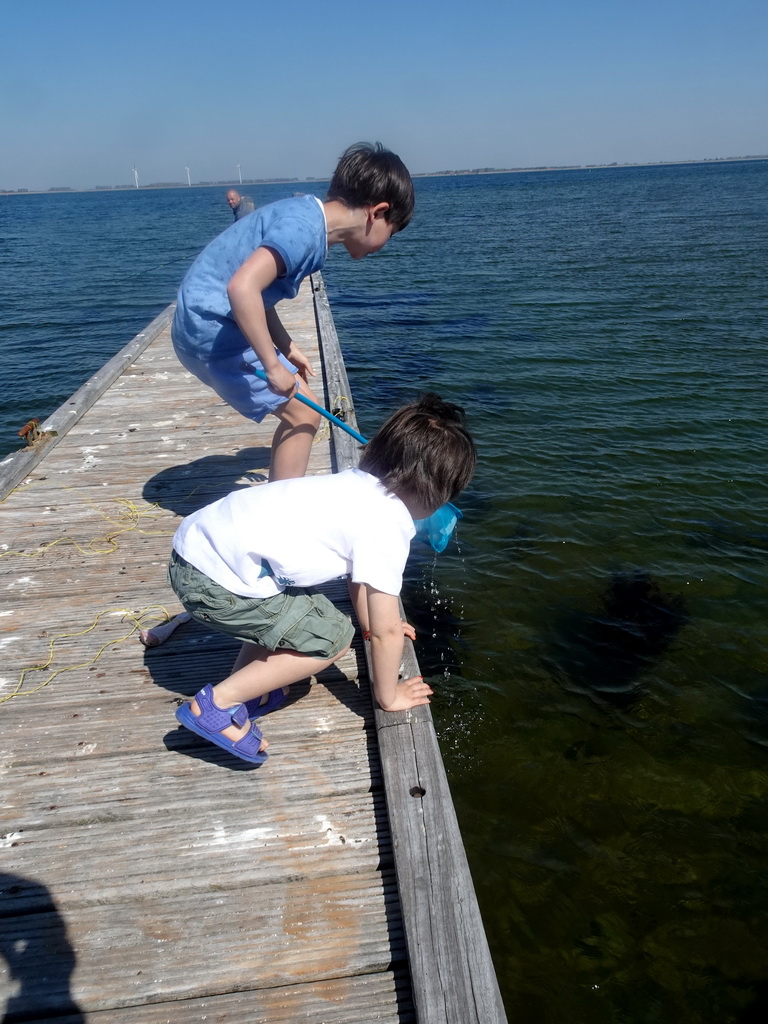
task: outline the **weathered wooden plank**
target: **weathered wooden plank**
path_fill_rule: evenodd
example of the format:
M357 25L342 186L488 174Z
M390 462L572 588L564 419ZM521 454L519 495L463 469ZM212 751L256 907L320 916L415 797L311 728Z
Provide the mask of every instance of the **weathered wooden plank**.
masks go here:
M0 618L0 634L4 656L0 672L0 702L21 684L22 695L0 703L7 731L17 716L26 723L37 699L55 700L57 708L75 711L74 704L98 699L101 703L119 699L122 691L103 679L135 679L137 685L158 694L169 689L173 698L193 696L203 681L218 682L230 672L240 644L192 621L182 625L163 647L147 649L140 644L138 626L153 626L182 609L164 582L166 558L153 557L150 545L158 538L141 538L141 554L120 551L114 556L94 559L96 571L86 572L78 561L82 557L76 548L61 548L57 570L46 572L46 558L22 560L18 572L5 574L6 593L13 592L13 604ZM369 699L354 682L363 663L359 643L334 666L322 674L322 690L336 704L364 715ZM323 588L331 599L349 609L345 585L336 583ZM120 579L120 590L103 593L104 574ZM42 697L23 696L51 679ZM305 692L306 684L294 686L291 701ZM151 589L151 580L159 575L161 579Z
M247 1020L249 1024L336 1024L358 1024L372 1019L371 1008L376 1007L375 1021L379 1024L414 1024L415 1018L410 997L410 985L406 974L402 969L274 989L250 990L196 999L181 999L171 1002L90 1012L87 1017L90 1024L212 1024L239 1024ZM83 1024L82 1015L56 1017L57 1024Z
M256 873L232 893L216 890L215 859L201 879L193 900L172 890L164 896L109 905L109 914L99 905L80 907L76 913L48 911L13 918L4 925L4 937L12 948L20 943L25 950L25 972L39 979L39 984L29 992L25 1008L26 1020L56 1011L71 990L81 1006L94 1010L309 983L367 973L381 974L407 955L400 930L394 879L382 886L377 876L334 877L292 881L290 903L266 900ZM66 942L62 942L62 923L66 924Z
M94 801L102 784L108 795L114 791L111 780L121 783L121 791L134 793L133 775L144 778L138 764L117 758L146 754L163 747L195 757L200 753L210 754L214 764L238 764L228 753L205 746L187 730L179 728L173 715L182 698L147 684L140 698L133 687L129 697L111 692L107 673L104 679L94 678L83 683L58 677L49 686L50 712L48 706L26 727L34 700L40 701L46 694L35 694L9 702L18 707L3 712L6 763L16 774L13 790L0 811L0 821L17 809L28 817L36 803L27 793L23 774L31 775L30 787L40 789L43 806L57 785L75 791L89 778L92 782L89 800ZM319 758L327 775L338 771L337 760L356 778L361 771L371 786L370 745L373 735L370 721L363 715L364 695L350 682L343 683L343 703L323 686L298 685L279 715L265 716L262 728L274 746L270 759L307 763L301 785L310 790L314 780L325 778L313 761ZM148 779L143 785L151 791L136 793L131 799L147 798L151 807L156 796ZM72 688L69 703L58 696L64 685ZM162 763L166 774L174 764L182 771L178 758ZM257 776L265 781L273 772L265 767ZM35 773L48 776L44 785L34 781ZM340 778L329 779L337 792L342 783Z
M189 699L201 678L218 681L230 673L237 653L236 641L209 631L193 622L182 625L163 647L147 649L140 645L133 623L120 620L102 627L101 621L88 637L77 637L68 623L62 631L54 621L34 639L18 638L11 633L6 649L6 663L3 669L6 697L11 689L9 683L27 669L18 694L2 704L3 720L9 730L18 719L36 729L38 707L52 701L58 713L76 712L79 706L98 700L100 705L126 700L126 689L113 681L119 677L136 684L129 691L131 698L157 704ZM367 689L359 687L358 676L363 653L357 648L317 678L323 684L315 694L308 681L296 683L291 688L285 710L291 709L291 715L321 713L339 707L346 728L361 728L373 725ZM37 697L29 692L47 684L46 692ZM176 648L164 650L175 638ZM53 643L53 659L48 660Z
M41 430L52 435L45 443L11 454L0 462L0 499L4 496L30 472L79 418L97 401L124 370L169 325L175 307L171 305L166 309L83 385L68 401L43 422Z
M413 996L420 1024L505 1024L506 1017L429 707L423 706L408 712L386 713L376 707L375 714L391 830L413 982ZM407 640L402 674L407 678L420 672L411 643Z
M9 646L15 661L5 678L10 681L14 668L27 670L16 697L8 697L2 705L4 721L10 729L17 719L28 719L50 704L58 711L76 711L78 702L86 707L96 701L107 703L129 699L156 705L188 699L203 678L218 681L231 671L236 651L232 643L191 623L181 626L177 632L195 628L198 637L185 639L180 650L165 652L160 648L145 648L118 623L101 629L92 641L81 646L77 642L91 639L49 629L38 644L27 643L25 647ZM357 683L357 658L354 653L343 661L341 669L334 665L317 677L322 684L316 691L309 680L293 684L282 718L289 709L292 715L322 713L338 708L348 728L370 723L368 692ZM54 657L48 664L52 640Z
M358 431L357 420L346 370L324 283L321 274L316 274L311 277L319 335L321 340L326 391L329 403L328 408L336 416ZM334 469L338 471L358 465L361 444L340 428L332 426Z
M49 821L15 829L9 823L3 859L5 872L22 879L25 872L40 878L56 877L56 906L76 912L85 906L164 896L171 889L177 894L197 889L210 870L212 857L216 860L215 889L235 895L244 878L257 878L264 889L263 900L281 901L287 884L297 879L376 874L393 868L383 792L357 791L351 807L350 794L319 792L316 786L303 791L297 786L289 790L290 803L278 820L266 820L255 796L244 787L216 811L189 815L182 826L162 808L129 820L104 820L95 813L91 821L60 822L52 804L42 810ZM4 914L8 917L52 908L51 892L27 878L3 898ZM174 855L147 861L145 850L154 844ZM200 794L211 796L203 787Z
M421 980L413 989L420 1022L485 1022L506 1020L495 976L432 723L424 720L380 729L379 741L385 777L393 843L398 867L398 883L408 938L409 955L413 977Z
M269 448L246 448L232 455L223 455L214 451L187 465L179 465L184 453L182 449L149 453L132 445L121 452L117 445L107 442L104 446L119 463L106 479L89 453L85 453L81 461L83 471L71 469L47 477L45 492L41 488L42 480L21 484L14 493L18 509L27 509L37 522L44 513L44 508L66 506L74 511L80 502L94 502L98 508L119 502L129 502L148 508L155 504L175 513L187 514L187 506L197 503L198 507L237 487L261 483L266 479L269 463ZM312 474L328 473L331 469L328 454L312 454ZM184 513L179 513L179 498L188 498ZM142 483L136 484L140 474L145 474Z

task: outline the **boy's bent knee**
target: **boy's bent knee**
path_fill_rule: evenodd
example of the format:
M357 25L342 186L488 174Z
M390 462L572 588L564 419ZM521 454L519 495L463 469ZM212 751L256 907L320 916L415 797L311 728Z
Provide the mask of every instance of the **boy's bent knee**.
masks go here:
M318 430L321 418L318 412L300 402L297 398L293 397L281 407L275 413L281 421L293 427L311 428L314 433Z
M335 655L329 660L332 665L343 657L349 652L351 648L351 644L347 644L339 653Z

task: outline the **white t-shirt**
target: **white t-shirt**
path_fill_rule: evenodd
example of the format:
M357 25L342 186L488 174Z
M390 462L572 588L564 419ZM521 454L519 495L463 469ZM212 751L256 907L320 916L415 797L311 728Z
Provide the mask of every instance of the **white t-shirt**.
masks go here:
M308 587L346 576L388 594L399 595L402 585L402 576L415 530L411 515L401 500L386 490L377 478L358 469L351 469L340 473L281 481L238 490L185 518L173 538L173 548L187 561L234 594L258 598L272 596L288 586ZM273 576L261 576L262 559L268 560Z

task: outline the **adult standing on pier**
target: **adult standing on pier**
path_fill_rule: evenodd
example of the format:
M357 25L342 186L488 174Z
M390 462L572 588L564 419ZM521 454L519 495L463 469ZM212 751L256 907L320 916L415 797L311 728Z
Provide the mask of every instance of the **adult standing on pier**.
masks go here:
M379 144L359 143L348 148L340 158L324 202L310 195L281 200L258 209L253 215L239 220L210 243L188 271L180 287L172 331L173 345L182 364L241 414L259 423L270 412L280 421L273 437L269 480L278 480L304 476L320 416L293 396L299 391L315 401L306 379L313 374L309 361L288 335L274 308L280 300L295 297L304 278L322 268L329 245L342 244L355 260L380 250L394 233L404 228L412 217L414 202L413 183L403 161ZM267 379L262 382L253 369L263 370Z

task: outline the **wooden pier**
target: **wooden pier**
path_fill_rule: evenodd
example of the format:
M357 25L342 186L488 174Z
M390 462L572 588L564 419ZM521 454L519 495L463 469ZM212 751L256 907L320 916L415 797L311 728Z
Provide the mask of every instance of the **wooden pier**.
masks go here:
M266 476L273 421L257 426L237 415L179 366L170 345L171 306L41 426L51 437L0 462L0 649L0 719L4 792L0 838L0 1005L5 1021L113 1024L311 1022L315 1024L504 1024L504 1014L428 707L391 715L372 708L362 643L322 677L293 686L287 705L263 720L270 759L257 771L176 725L174 709L203 685L228 675L238 644L191 622L179 627L162 647L144 648L139 633L181 610L165 579L171 537L181 517L239 486L258 485ZM291 334L314 362L316 393L355 423L351 396L321 278L316 277L279 311ZM324 473L355 464L357 446L346 434L326 431L314 448L308 472ZM327 590L349 612L345 585ZM406 673L418 671L408 644Z

